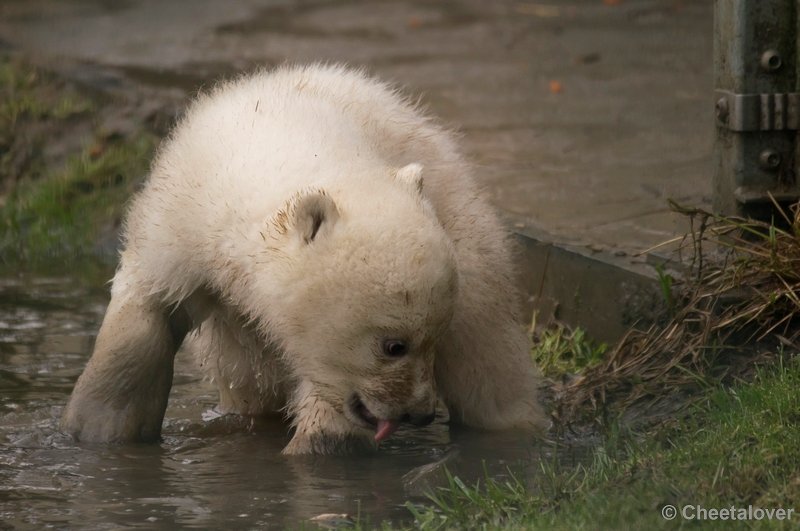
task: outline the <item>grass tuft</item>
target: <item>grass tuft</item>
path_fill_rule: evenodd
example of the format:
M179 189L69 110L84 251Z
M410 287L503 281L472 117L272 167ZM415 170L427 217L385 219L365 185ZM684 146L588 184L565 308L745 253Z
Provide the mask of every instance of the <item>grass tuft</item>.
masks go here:
M55 96L45 95L44 91L51 87L53 82L39 70L7 58L0 57L0 130L5 131L13 130L21 119L38 120L52 118L63 120L75 115L82 114L90 110L92 106L89 100L81 97L72 91L62 90Z
M547 377L558 377L568 374L574 374L600 363L608 348L606 343L597 343L588 338L584 330L580 328L570 329L562 324L554 324L540 332L535 332L534 345L532 349L532 356L537 365ZM532 328L536 330L535 319Z
M116 243L116 234L126 202L147 170L154 143L152 137L143 135L134 141L107 147L100 154L96 154L97 148L91 147L69 161L65 168L36 182L25 182L14 188L0 211L0 264L24 263L34 265L106 255L113 261Z
M52 75L18 61L0 56L0 265L5 269L21 268L42 270L63 268L65 261L76 267L95 261L110 264L116 261L117 234L125 203L146 173L155 145L155 136L145 131L132 136L105 134L97 130L96 100Z
M684 240L680 253L690 252L689 273L680 281L674 280L677 296L673 312L665 324L655 325L646 330L632 330L608 352L601 362L588 367L579 377L557 387L556 393L561 419L575 418L588 410L595 410L597 419L612 418L636 404L646 409L675 394L697 397L697 390L748 372L759 358L754 345L759 342L784 345L796 351L800 350L800 329L797 325L800 314L800 219L797 205L787 212L776 205L787 228L763 222L720 216L698 209L675 208L692 219L693 230ZM662 287L673 287L673 280L661 273ZM714 259L709 259L709 249L714 249Z

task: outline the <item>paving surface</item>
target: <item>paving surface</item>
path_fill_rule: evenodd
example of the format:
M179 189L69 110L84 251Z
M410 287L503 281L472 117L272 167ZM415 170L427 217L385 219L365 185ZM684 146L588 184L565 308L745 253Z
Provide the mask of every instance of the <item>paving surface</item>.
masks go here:
M522 282L534 307L556 308L559 318L585 327L596 336L612 340L653 307L652 284L652 268L639 252L685 232L685 221L668 210L667 198L693 205L709 205L713 124L710 102L712 90L712 0L549 0L545 1L477 0L298 0L145 0L110 2L105 0L7 0L0 4L0 44L86 83L130 93L152 107L168 101L178 109L200 87L240 71L284 62L338 61L361 66L418 94L433 113L462 132L464 149L474 161L492 199L525 241Z
M557 241L629 254L649 247L684 229L667 209L666 198L695 204L709 201L712 121L710 112L712 1L644 0L457 1L405 0L370 1L178 0L103 1L13 0L0 4L0 38L18 50L44 61L90 65L166 92L186 94L220 76L257 65L296 61L339 61L365 66L382 77L397 81L422 98L434 113L461 130L466 151L480 167L480 174L499 209Z

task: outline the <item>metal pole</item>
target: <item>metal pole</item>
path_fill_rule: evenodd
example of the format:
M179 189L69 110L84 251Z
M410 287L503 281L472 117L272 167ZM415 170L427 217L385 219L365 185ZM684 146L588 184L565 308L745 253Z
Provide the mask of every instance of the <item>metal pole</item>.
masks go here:
M715 85L714 98L717 132L714 153L714 207L717 212L728 215L742 215L769 220L772 214L770 195L784 204L796 201L800 196L800 190L796 178L800 156L797 133L800 122L800 109L798 47L800 0L714 0L714 63Z

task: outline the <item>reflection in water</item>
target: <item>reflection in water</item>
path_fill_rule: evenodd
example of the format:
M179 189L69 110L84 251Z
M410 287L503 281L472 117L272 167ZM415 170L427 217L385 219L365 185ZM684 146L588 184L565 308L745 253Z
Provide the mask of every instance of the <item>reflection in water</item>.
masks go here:
M278 419L253 421L241 417L205 415L216 403L216 393L185 355L177 356L175 379L160 445L78 445L57 431L61 410L87 359L108 298L104 287L82 285L72 279L26 278L0 281L0 523L22 527L53 525L91 529L125 526L157 527L294 527L320 513L359 513L374 523L384 519L411 520L410 512L402 505L442 479L440 462L469 482L483 476L483 460L491 475L504 475L509 468L528 474L527 468L536 466L540 449L519 434L490 434L448 429L441 419L424 429L405 429L383 444L379 453L361 456L284 458L279 453L289 438L284 424Z

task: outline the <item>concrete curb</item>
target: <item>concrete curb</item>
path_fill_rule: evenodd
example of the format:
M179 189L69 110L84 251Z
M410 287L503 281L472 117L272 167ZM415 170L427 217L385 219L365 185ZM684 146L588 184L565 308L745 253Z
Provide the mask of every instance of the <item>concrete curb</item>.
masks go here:
M611 343L623 336L632 326L645 327L654 322L666 307L655 269L646 263L632 263L628 258L559 243L545 233L525 224L514 221L511 225L518 247L519 281L526 298L526 311L531 315L537 311L537 324L544 325L555 320L583 328L592 339Z

